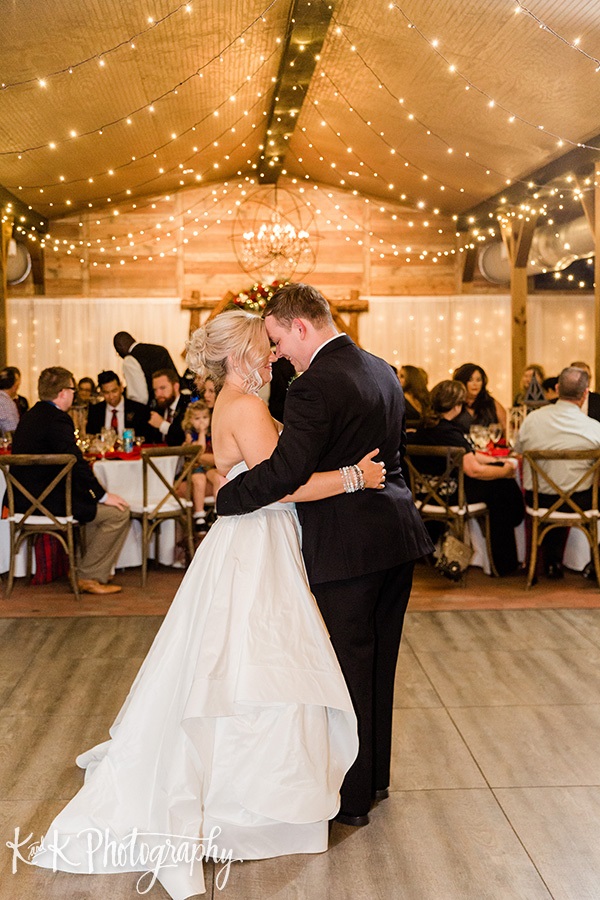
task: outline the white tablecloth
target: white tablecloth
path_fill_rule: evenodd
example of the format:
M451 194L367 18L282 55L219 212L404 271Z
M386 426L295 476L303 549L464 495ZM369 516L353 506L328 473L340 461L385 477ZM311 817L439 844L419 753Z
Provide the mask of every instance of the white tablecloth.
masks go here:
M142 477L142 460L104 460L97 461L94 465L94 473L98 480L107 491L121 496L131 505L141 506L143 494ZM141 522L133 520L126 540L117 563L117 569L142 565ZM174 521L170 520L161 525L159 547L159 562L165 565L172 565L175 557L176 530ZM156 465L170 484L174 481L178 459L174 457L155 458ZM166 489L154 473L149 474L149 502L158 501L164 496ZM154 538L150 547L150 555L153 559L155 555Z

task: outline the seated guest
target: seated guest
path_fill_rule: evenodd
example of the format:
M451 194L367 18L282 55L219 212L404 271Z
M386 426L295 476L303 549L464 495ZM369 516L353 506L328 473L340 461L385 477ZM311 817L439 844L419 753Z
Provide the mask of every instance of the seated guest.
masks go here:
M590 389L587 394L587 397L582 407L584 414L596 420L600 421L600 394ZM591 368L588 363L581 361L577 361L570 364L571 367L583 369L588 375L590 386L592 379L592 373Z
M90 407L88 415L87 430L90 435L100 433L103 427L112 428L122 437L124 429L133 429L136 435L145 435L146 427L148 423L148 408L124 396L124 390L118 375L111 369L98 374L98 383L101 394L104 400Z
M529 414L521 426L515 446L515 452L521 453L532 450L587 450L600 448L600 423L582 411L588 394L589 377L586 371L579 367L567 367L560 373L558 383L558 400ZM572 460L546 461L540 460L539 464L561 490L571 490L592 463L585 460ZM545 575L554 579L563 578L562 558L567 530L555 527L545 535L542 546ZM572 496L585 510L591 507L591 489L583 484L581 490ZM527 502L532 503L532 477L528 466L524 466L524 484ZM557 500L557 494L541 493L539 497L540 504L544 507L549 507ZM539 487L544 490L544 483Z
M212 448L210 433L211 414L205 402L200 399L189 404L185 412L182 424L185 435L185 444L190 444L202 447L203 452L192 475L192 486L194 510L194 520L197 527L205 525L206 521L205 500L208 485L210 489L208 495L215 496L218 488L219 478L216 468Z
M468 503L485 502L489 508L491 544L494 565L499 575L509 574L517 569L519 565L515 540L514 528L522 522L524 517L524 506L521 492L515 480L516 467L507 460L499 462L494 458L475 452L455 422L462 409L466 394L466 389L462 382L445 380L434 387L430 396L431 410L415 432L407 434L407 443L416 445L462 447L466 451L463 463L465 478L465 492ZM445 466L444 461L433 456L430 461L432 474L441 474Z
M15 401L17 389L17 378L14 371L7 368L0 369L0 433L5 434L14 432L19 422L19 413Z
M80 379L77 386L77 391L75 403L79 406L88 406L97 402L98 400L96 384L92 378L87 376Z
M541 386L545 378L545 371L541 365L533 363L528 365L525 369L521 377L520 388L519 392L515 396L513 402L514 406L523 405L526 401L527 393L533 377L535 377Z
M28 399L18 393L21 382L21 371L15 366L6 366L6 372L14 372L16 377L16 381L13 389L8 392L13 398L20 416L29 409Z
M545 399L550 403L554 403L558 398L558 376L553 376L543 380L542 387Z
M204 381L201 399L203 399L209 409L212 413L216 400L216 389L214 381L208 376Z
M173 369L163 369L155 372L152 377L152 387L154 395L149 421L149 425L153 429L158 441L171 446L178 446L183 444L185 437L182 425L183 418L189 399L180 394L179 376Z
M400 368L399 378L404 394L406 405L406 420L418 420L427 414L429 407L429 394L426 380L421 369L411 365L405 365Z
M506 411L499 402L492 397L487 389L488 379L484 370L476 364L468 363L460 366L453 374L453 379L462 382L466 389L466 397L461 411L454 424L460 428L464 433L469 433L471 425L480 425L485 426L495 423L500 423L505 433L506 429Z
M108 583L128 532L130 519L128 505L120 496L106 492L94 476L75 441L73 422L68 413L77 389L72 373L60 366L44 369L38 380L39 401L21 418L13 438L13 454L69 454L77 458L72 474L73 515L82 524L86 524L86 549L78 564L78 583L80 591L95 594L110 594L120 592L122 587ZM37 497L50 483L56 475L54 467L31 467L25 468L20 478L22 485ZM56 489L45 499L46 506L56 515L65 516L64 487L62 495ZM24 513L31 505L23 495L17 495L15 501L17 510Z

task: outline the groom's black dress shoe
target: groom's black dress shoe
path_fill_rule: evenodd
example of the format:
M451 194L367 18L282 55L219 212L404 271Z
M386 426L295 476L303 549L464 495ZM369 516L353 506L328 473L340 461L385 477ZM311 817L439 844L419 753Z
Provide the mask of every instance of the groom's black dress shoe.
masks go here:
M356 816L347 814L340 811L334 818L334 821L347 826L360 827L365 826L369 824L369 819L368 815L360 815Z
M389 798L389 788L385 788L381 789L375 791L374 801L379 802Z

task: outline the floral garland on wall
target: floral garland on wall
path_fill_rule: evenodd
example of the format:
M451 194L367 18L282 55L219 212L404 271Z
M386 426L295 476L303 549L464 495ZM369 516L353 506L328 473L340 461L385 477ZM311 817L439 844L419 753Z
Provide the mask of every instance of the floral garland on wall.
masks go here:
M255 313L261 313L271 296L282 286L288 282L280 280L276 280L269 284L254 283L249 289L239 292L231 301L233 306Z

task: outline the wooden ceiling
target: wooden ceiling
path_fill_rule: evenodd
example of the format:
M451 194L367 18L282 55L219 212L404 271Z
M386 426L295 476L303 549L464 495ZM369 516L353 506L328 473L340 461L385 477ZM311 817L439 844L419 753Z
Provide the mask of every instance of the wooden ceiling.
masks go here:
M405 212L460 216L510 186L517 199L541 190L531 174L583 144L578 156L580 167L591 170L600 153L600 3L593 0L356 0L140 0L23 0L3 4L3 42L0 101L0 184L23 203L28 224L64 217L78 210L112 208L125 210L135 199L233 178L268 179L268 150L285 178L332 186L391 203ZM562 200L578 216L582 209L569 193ZM568 163L555 184L568 190Z

